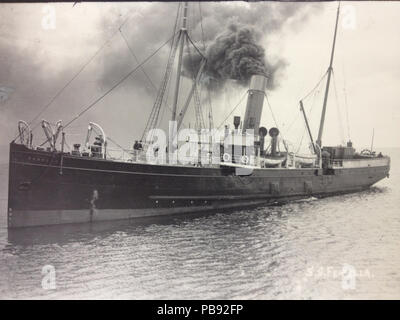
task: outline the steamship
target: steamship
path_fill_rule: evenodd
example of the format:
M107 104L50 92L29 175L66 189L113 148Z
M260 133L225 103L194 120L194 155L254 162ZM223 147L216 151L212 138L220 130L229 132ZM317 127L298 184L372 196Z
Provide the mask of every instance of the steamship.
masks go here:
M119 158L110 154L110 140L99 124L89 123L87 139L83 145L76 143L68 152L65 140L68 136L67 125L63 126L61 121L55 124L43 120L41 124L46 136L45 144L34 145L30 124L21 120L18 124L19 136L10 143L8 211L8 228L88 222L168 215L265 205L310 197L320 197L364 190L389 175L390 158L381 154L376 154L371 150L356 152L350 141L344 146L322 146L322 137L330 83L339 15L338 8L322 113L317 140L314 142L304 109L300 103L312 148L309 155L300 155L289 149L280 134L278 128L267 129L260 124L268 78L268 74L254 74L250 81L246 109L242 122L239 116L234 116L234 128L225 127L224 135L218 140L195 142L199 152L183 163L176 160L176 153L171 152L179 148L174 132L180 130L185 113L192 101L198 106L198 90L207 61L204 56L192 81L191 88L179 113L177 109L184 45L192 43L187 30L188 3L182 3L180 21L172 39L166 71L141 141L137 141L131 150L123 150L124 156ZM158 122L159 111L165 104L165 89L173 72L176 72L172 111L173 129L169 133L168 139L173 142L166 147L156 147L152 135ZM202 143L208 146L206 156L201 156Z

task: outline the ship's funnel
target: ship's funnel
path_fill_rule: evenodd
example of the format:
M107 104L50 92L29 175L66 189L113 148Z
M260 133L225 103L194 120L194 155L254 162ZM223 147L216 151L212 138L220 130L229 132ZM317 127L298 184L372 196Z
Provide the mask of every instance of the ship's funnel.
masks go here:
M271 154L272 156L276 156L277 152L278 137L279 133L279 129L274 127L269 130L269 134L271 138Z
M265 91L267 83L268 78L263 75L253 75L251 78L246 109L244 121L243 126L243 132L250 129L254 130L254 134L258 136L260 121L261 117Z

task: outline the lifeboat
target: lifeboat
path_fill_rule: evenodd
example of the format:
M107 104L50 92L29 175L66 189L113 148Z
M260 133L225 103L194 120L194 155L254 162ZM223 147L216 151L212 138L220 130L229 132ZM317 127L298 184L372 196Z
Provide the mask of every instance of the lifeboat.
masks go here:
M317 160L317 156L315 155L308 155L296 154L294 155L296 160L296 162L301 164L302 165L314 165ZM293 156L293 155L294 154L290 155Z

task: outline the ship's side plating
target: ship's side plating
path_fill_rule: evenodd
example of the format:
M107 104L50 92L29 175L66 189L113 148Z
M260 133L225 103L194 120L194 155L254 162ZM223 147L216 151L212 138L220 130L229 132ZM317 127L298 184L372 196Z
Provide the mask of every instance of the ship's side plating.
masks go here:
M22 145L11 143L10 148L8 223L10 228L28 226L124 219L139 217L182 213L261 204L292 199L357 191L367 188L388 175L390 164L389 158L385 157L368 160L370 164L364 167L342 168L332 169L329 174L323 174L323 169L313 168L288 169L284 168L254 169L248 176L237 176L233 167L203 167L156 165L113 161L100 159L77 157L61 153L32 150Z
M47 151L32 146L32 133L27 123L20 128L21 144L10 143L8 222L10 228L16 227L122 219L199 211L261 204L313 196L321 196L358 191L367 188L387 176L390 168L390 158L382 155L376 156L371 149L368 153L355 154L351 141L345 146L331 147L322 145L322 139L339 15L339 6L337 12L334 37L318 136L315 145L303 107L303 113L314 152L313 157L301 157L289 151L285 144L286 152L277 151L279 128L270 128L270 155L264 148L265 137L268 131L265 127L259 128L268 76L263 73L251 76L246 109L242 130L238 130L241 118L235 117L235 130L231 133L242 138L254 134L254 154L243 150L243 145L235 143L219 145L218 149L223 150L222 164L203 167L200 160L193 166L164 164L158 165L137 162L135 153L143 147L141 143L135 143L133 150L134 157L128 161L118 161L106 159L107 140L103 130L89 150L79 151L80 144L75 144L71 153L58 152L56 148L57 135L62 132L61 150L64 151L65 133L60 120L54 129L43 119L42 124L51 147ZM182 61L182 54L185 41L193 43L188 37L186 20L188 10L185 2L183 13L182 27L172 49L162 86L166 87L178 47L179 51L172 120L176 120ZM192 89L178 117L178 122L181 123L205 64L204 60L193 83ZM155 103L145 130L155 128L162 103ZM238 167L247 167L243 174L238 174ZM23 140L24 132L28 133L29 140ZM94 126L101 127L90 122L89 129ZM157 153L167 149L157 148ZM79 118L75 117L67 126ZM249 164L254 167L248 172ZM294 163L297 156L300 163ZM80 114L87 112L87 107ZM232 155L227 154L232 148ZM237 155L235 149L241 151Z

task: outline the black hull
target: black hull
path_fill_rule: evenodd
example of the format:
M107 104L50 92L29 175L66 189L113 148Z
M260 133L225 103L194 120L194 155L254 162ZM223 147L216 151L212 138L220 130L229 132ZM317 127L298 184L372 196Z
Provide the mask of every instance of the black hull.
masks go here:
M328 174L323 174L322 169L255 169L249 176L235 176L235 168L225 167L205 168L118 162L99 159L78 157L59 153L32 150L17 144L10 144L8 219L8 228L68 223L80 223L93 221L126 219L138 217L167 215L266 204L314 196L322 196L357 191L365 189L387 176L389 171L389 163L382 166L334 169Z

